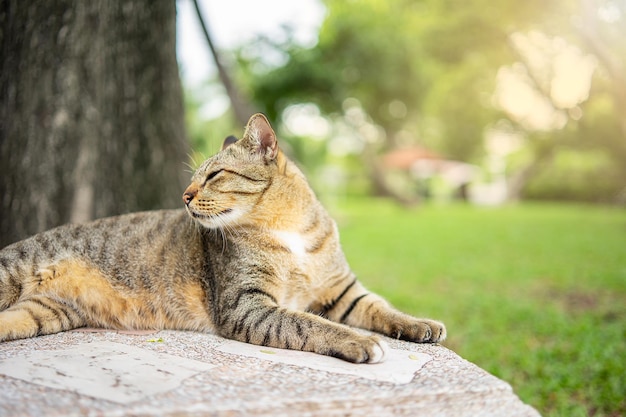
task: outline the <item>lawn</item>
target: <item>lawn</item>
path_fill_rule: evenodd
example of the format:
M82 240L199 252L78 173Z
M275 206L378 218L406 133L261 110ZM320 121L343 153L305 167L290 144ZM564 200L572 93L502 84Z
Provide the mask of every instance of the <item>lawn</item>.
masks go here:
M384 296L401 310L419 316L427 316L445 321L448 328L448 340L443 344L462 356L510 383L522 400L535 407L545 416L614 416L626 414L626 209L577 205L544 204L518 205L501 208L481 208L461 205L429 206L407 209L385 201L364 199L345 201L330 208L341 229L342 244L353 269L370 289Z

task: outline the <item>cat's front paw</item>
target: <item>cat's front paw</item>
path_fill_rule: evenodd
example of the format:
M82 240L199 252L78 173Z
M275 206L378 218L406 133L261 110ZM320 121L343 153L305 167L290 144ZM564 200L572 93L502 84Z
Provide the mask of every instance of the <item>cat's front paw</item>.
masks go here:
M446 329L444 324L435 320L425 319L413 319L406 323L405 323L397 328L392 336L404 340L420 343L436 343L444 341L447 335Z
M388 344L376 336L359 336L359 339L341 341L336 346L323 353L335 357L354 363L379 363L384 360L389 350Z

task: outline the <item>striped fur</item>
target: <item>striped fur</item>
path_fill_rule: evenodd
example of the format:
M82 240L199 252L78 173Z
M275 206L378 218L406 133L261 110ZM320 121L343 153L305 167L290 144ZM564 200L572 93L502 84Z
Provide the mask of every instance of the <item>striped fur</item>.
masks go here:
M223 150L202 164L183 196L185 210L144 212L103 219L84 225L66 225L37 235L0 250L0 341L39 336L85 326L119 329L179 329L218 333L224 337L261 345L315 352L355 362L379 362L384 358L386 346L378 336L358 333L351 326L372 330L393 337L418 342L438 342L445 338L445 326L433 320L417 319L399 312L377 295L367 291L352 273L341 250L336 225L315 197L301 172L279 150L274 133L264 116L258 114L251 117L242 140L226 142Z

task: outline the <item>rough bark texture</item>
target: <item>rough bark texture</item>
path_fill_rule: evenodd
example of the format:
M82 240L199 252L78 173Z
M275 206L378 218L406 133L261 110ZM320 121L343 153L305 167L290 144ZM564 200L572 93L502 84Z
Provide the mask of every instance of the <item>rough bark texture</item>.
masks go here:
M188 148L184 129L183 100L175 53L175 1L133 0L129 1L33 0L0 0L0 247L56 225L138 210L180 206L180 196L188 178L184 164L187 160Z

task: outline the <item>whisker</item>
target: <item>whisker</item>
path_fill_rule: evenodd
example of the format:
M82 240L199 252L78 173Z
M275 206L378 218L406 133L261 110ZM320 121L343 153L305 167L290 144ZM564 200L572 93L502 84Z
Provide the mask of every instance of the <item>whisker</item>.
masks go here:
M186 162L183 163L183 165L188 168L183 171L193 174L196 170L190 163ZM197 165L195 161L192 163Z

